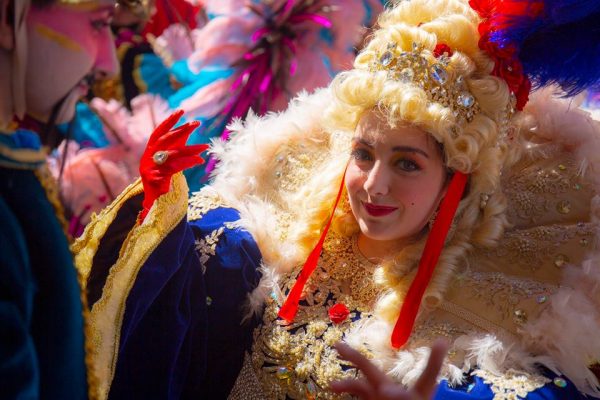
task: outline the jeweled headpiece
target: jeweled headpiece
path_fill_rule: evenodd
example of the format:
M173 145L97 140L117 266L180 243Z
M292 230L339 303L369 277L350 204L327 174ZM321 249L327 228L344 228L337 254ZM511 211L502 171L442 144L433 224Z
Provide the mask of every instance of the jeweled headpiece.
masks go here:
M450 65L450 57L453 51L446 45L438 44L433 52L414 42L411 51L399 51L396 43L389 43L386 50L370 66L371 72L380 71L387 72L391 78L409 84L417 85L425 91L429 99L451 109L459 124L472 121L474 116L481 111L480 107L475 98L470 92L464 80L463 76L453 71Z

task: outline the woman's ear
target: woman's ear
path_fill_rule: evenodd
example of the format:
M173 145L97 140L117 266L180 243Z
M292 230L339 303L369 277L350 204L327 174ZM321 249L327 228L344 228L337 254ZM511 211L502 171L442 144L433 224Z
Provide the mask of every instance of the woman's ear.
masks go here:
M14 16L10 15L9 14L13 8L11 4L12 0L0 0L0 48L7 51L12 51L14 48L14 29L13 20Z

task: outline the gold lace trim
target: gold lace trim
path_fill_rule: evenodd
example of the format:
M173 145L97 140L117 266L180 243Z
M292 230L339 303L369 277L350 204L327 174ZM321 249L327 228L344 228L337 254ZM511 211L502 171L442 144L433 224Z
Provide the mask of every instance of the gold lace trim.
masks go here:
M526 398L529 393L541 388L551 381L543 376L534 375L524 372L509 370L504 374L499 376L483 370L475 370L472 375L481 377L486 384L490 385L490 388L494 394L493 400L514 400Z
M71 251L74 255L75 265L82 277L82 288L85 289L91 268L93 259L96 253L100 241L108 228L112 223L122 205L131 198L143 192L143 188L140 179L138 179L127 187L123 191L113 202L101 211L99 215L91 214L91 220L86 227L83 233L71 246Z
M188 203L187 217L189 222L199 220L209 211L224 206L224 202L222 200L218 195L201 191L195 193L189 198Z

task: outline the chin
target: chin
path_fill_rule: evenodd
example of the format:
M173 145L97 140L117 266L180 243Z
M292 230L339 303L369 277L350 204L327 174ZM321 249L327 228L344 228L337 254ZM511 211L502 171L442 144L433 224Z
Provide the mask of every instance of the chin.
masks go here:
M371 240L384 241L394 240L398 239L400 235L396 232L391 231L390 227L378 226L379 224L370 223L370 222L361 221L359 224L362 235L363 234Z

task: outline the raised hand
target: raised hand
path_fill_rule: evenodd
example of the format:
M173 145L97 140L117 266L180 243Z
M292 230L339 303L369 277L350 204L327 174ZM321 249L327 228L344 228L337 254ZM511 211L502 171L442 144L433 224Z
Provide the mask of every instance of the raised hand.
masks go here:
M203 158L199 155L209 147L203 144L186 146L186 142L190 134L201 124L197 121L188 122L176 128L172 129L183 114L182 109L173 113L156 128L151 135L140 162L140 173L144 191L143 209L138 220L139 224L143 221L156 199L163 194L169 191L172 176L176 173L196 165L204 163Z
M353 363L363 374L365 378L343 380L332 382L330 388L335 393L349 393L362 399L373 400L428 400L432 398L437 384L437 378L447 351L447 344L443 341L438 340L433 345L427 366L413 387L408 391L393 381L358 351L343 343L337 343L335 347L342 358Z

